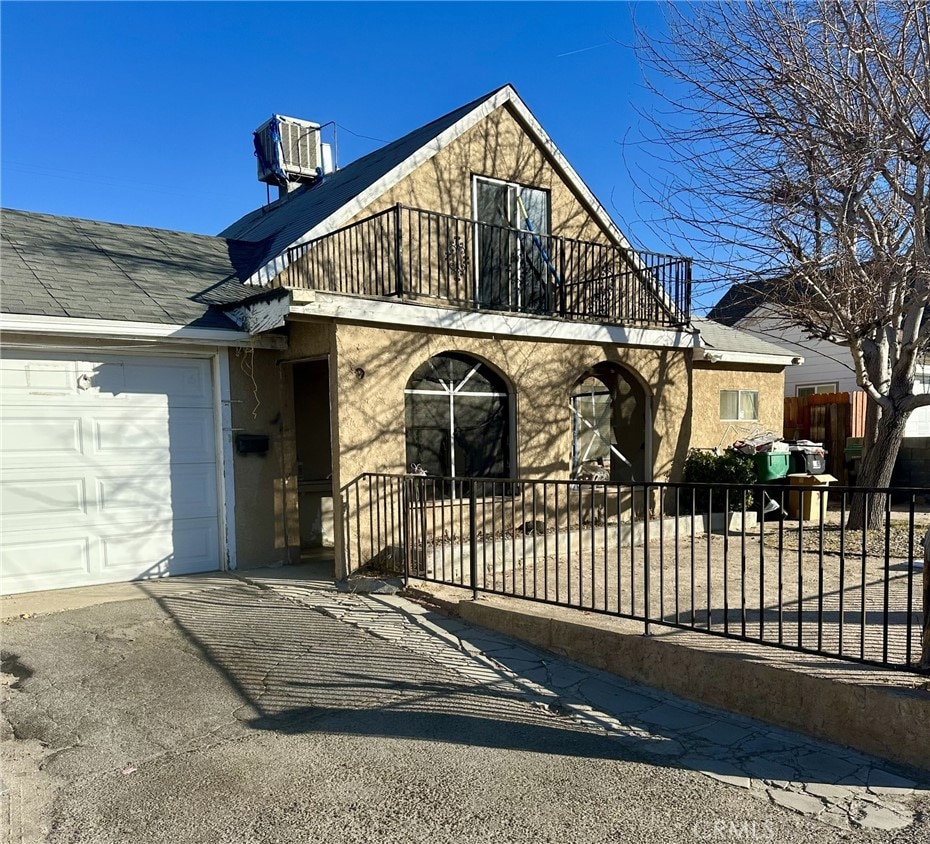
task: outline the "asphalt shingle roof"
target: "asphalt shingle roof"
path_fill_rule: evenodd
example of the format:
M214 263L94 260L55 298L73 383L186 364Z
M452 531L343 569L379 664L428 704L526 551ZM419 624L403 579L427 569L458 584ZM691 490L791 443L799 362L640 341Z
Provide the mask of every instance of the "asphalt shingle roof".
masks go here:
M770 291L771 283L766 281L758 281L733 284L719 301L710 311L708 315L709 319L728 326L733 326L747 316L763 302Z
M254 261L253 245L233 242L222 238L5 209L0 212L0 266L3 272L0 311L7 313L174 324L210 328L236 328L228 318L210 306L239 301L256 291L241 284L241 267Z
M255 261L250 272L256 271L280 254L302 236L326 219L443 132L493 96L501 89L497 89L431 122L355 161L314 183L300 187L284 198L249 213L223 230L219 236L249 242L255 245Z
M699 330L704 344L710 348L723 351L770 355L795 356L796 352L762 339L751 333L721 324L710 319L695 317L692 321L694 326Z

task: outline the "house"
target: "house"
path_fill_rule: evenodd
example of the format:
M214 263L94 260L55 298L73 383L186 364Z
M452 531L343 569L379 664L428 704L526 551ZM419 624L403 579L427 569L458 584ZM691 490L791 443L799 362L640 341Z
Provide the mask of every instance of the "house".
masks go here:
M762 340L690 318L690 261L635 251L511 87L506 85L339 169L305 167L285 172L268 157L267 135L256 135L260 175L279 186L280 196L210 237L10 211L3 213L3 592L22 591L185 572L297 562L306 548L334 543L337 572L344 571L348 544L340 497L412 470L436 477L569 479L593 459L616 481L678 479L689 447L715 447L735 423L780 429L784 371L795 355ZM301 139L313 136L313 124L276 118L264 127L277 145L294 124Z
M777 339L778 344L803 357L803 366L789 368L785 375L785 396L798 397L819 393L854 392L859 390L853 365L848 349L843 345L811 337L799 326L786 321L773 304L767 301L768 283L764 281L742 283L731 286L709 314L710 319L760 338ZM908 419L892 482L905 486L924 486L930 483L930 406L916 409ZM930 361L918 366L915 382L915 393L930 393Z

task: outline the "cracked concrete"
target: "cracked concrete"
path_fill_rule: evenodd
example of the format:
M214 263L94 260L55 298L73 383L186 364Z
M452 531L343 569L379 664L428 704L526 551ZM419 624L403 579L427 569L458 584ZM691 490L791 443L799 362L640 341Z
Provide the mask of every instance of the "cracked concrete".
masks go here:
M290 580L280 572L273 577L251 572L246 581L152 584L128 600L4 622L3 649L16 657L17 675L2 687L4 784L0 790L7 841L172 842L274 842L302 840L341 842L634 841L656 842L758 840L819 844L833 841L930 842L930 798L923 775L854 752L688 702L567 661L390 595L363 597Z
M904 830L914 822L916 814L907 798L930 792L930 785L893 772L898 767L852 750L811 739L792 732L693 703L560 658L487 631L478 631L459 620L442 617L396 595L340 595L271 583L278 592L411 650L428 656L465 675L499 688L511 683L530 701L558 715L569 716L588 728L632 745L644 753L676 758L680 764L791 810L842 828ZM455 643L457 649L436 651L436 639Z

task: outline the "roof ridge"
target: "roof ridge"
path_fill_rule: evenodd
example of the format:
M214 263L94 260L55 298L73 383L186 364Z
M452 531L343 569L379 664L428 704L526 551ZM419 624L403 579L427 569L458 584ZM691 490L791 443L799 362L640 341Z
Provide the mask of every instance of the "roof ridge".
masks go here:
M147 231L155 233L167 233L211 240L230 240L221 236L168 228L147 226L66 215L61 215L44 212L4 207L0 207L0 220L2 215L10 213L33 217L42 217L50 220L76 222L83 224L87 223L95 225L139 231Z

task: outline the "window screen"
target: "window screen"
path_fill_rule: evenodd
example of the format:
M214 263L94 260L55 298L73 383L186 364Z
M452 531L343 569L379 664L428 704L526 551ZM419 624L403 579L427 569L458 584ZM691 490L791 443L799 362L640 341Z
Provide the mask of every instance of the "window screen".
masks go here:
M611 461L611 445L617 445L613 425L613 398L610 391L603 382L596 378L588 378L575 388L571 400L573 409L574 443L574 464L573 469L576 473L582 464L602 460L608 468Z

